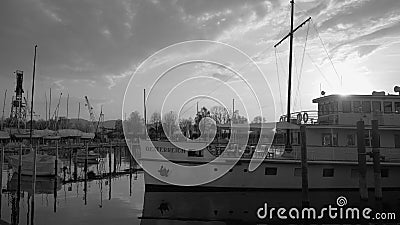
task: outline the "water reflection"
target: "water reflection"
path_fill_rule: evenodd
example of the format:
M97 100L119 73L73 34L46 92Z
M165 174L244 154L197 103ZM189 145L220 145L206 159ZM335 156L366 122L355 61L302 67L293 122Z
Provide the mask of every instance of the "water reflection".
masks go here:
M141 225L160 224L252 224L269 223L287 224L288 222L296 224L300 223L299 221L281 220L275 215L273 219L268 219L260 220L257 216L257 210L266 203L271 207L279 208L284 206L288 211L291 207L295 207L301 210L301 191L271 191L257 192L253 191L247 192L216 192L208 191L204 192L194 191L183 192L177 191L154 191L145 193L145 197L143 213ZM347 207L358 207L362 209L367 206L381 212L394 212L399 213L400 205L400 190L385 191L382 205L372 200L365 203L360 203L358 191L334 191L310 191L310 206L318 210L329 205L337 208L336 201L339 196L346 196L348 203ZM317 221L326 223L347 222L354 224L357 220L349 220L345 221L333 220L326 216L325 219ZM370 196L373 196L373 192L369 192ZM399 221L394 219L393 224Z
M65 153L62 160L65 166L60 177L37 177L35 192L32 191L32 176L21 176L20 184L18 180L18 174L7 168L7 163L3 166L2 201L0 205L1 219L0 224L31 224L30 216L34 216L34 224L140 224L139 218L143 207L144 182L142 174L131 169L135 166L130 154L124 149L111 150L107 149L96 150L100 157L97 163L89 164L74 159L74 154ZM33 211L30 202L34 199L35 205Z
M18 175L4 165L1 208L1 219L0 224L31 224L30 217L34 216L34 224L139 224L143 225L158 224L257 224L283 223L278 220L259 220L256 216L256 210L266 202L272 207L301 207L301 191L248 191L231 191L177 190L154 190L145 192L143 177L143 173L132 170L134 162L125 151L117 150L103 149L96 152L101 156L95 164L88 164L85 170L85 163L78 162L72 154L68 153L64 154L63 163L68 166L63 169L61 177L53 178L37 177L35 194L32 190L32 177L22 176L18 186ZM359 199L358 191L310 191L310 203L312 207L319 208L330 204L335 205L338 196L346 196L350 206L361 206ZM384 191L382 204L378 205L372 200L364 204L369 206L380 207L382 211L395 212L400 216L400 190ZM35 201L35 207L33 211L30 203L33 197ZM374 193L372 191L368 194L373 197ZM320 221L323 222L332 223L332 221ZM299 221L290 221L297 224Z

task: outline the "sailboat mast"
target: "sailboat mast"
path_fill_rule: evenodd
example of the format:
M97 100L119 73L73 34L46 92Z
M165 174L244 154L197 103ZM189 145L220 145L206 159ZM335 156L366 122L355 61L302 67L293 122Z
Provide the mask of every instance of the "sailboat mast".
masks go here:
M51 88L50 87L49 94L49 103L48 114L49 122L48 126L50 129L51 125L51 108L52 94Z
M291 103L291 95L292 75L292 64L293 44L293 33L294 13L294 0L291 0L291 15L290 30L289 37L290 41L289 48L289 57L288 80L288 85L287 104L287 122L290 123L291 121L291 109L290 111ZM287 148L290 148L290 129L287 129L286 138L286 144Z
M80 102L78 102L78 121L79 123L80 115Z
M32 147L32 141L33 123L33 116L34 98L34 89L35 77L36 63L36 59L37 45L35 45L34 57L33 70L32 87L31 105L30 116L30 144Z
M6 99L7 94L7 90L6 88L5 92L3 105L2 114L1 128L3 131L4 127L4 114Z
M293 29L294 11L294 0L291 0L291 17L290 30L289 37L290 41L289 50L289 73L288 82L287 109L287 121L288 123L292 122L290 120L291 111L290 109L291 103L290 105L291 99L291 89L292 81L291 83L292 73L292 63L293 45Z
M48 113L47 115L48 110L47 95L45 91L45 116L46 120L45 120L47 124L47 117Z
M278 43L274 45L275 48L283 42L286 38L290 38L289 49L289 68L288 73L289 71L288 84L287 107L286 121L289 123L291 122L291 113L290 109L291 105L291 88L292 82L291 84L292 76L292 70L293 40L294 33L305 24L311 20L311 16L303 22L294 29L293 30L294 18L294 0L290 0L291 6L291 17L290 30L289 34L282 38ZM290 144L290 131L289 127L288 127L286 135L286 149L290 150L291 149Z

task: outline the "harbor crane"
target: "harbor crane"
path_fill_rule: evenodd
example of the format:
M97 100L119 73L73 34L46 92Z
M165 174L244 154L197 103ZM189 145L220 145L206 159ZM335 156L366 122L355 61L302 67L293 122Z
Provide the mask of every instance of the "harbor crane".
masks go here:
M103 124L104 118L104 116L102 108L101 107L101 112L99 118L100 119L96 119L97 117L95 113L94 109L90 103L88 98L86 95L85 98L86 103L85 105L88 109L88 110L90 117L90 121L91 121L96 134L98 133L98 129L100 124Z

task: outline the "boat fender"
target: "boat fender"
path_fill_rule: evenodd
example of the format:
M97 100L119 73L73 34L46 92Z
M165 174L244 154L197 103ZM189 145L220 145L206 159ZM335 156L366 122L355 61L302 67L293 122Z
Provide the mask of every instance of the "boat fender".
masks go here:
M304 123L307 123L309 118L308 113L305 112L303 115L303 119Z

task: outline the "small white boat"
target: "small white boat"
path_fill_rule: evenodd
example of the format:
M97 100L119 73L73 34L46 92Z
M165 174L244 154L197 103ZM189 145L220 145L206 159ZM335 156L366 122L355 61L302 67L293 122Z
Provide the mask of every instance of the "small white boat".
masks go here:
M55 170L55 162L56 156L37 154L36 161L36 175L39 176L52 176L56 175ZM23 175L27 175L32 176L33 174L33 157L34 155L32 151L31 153L23 155L22 156L21 174ZM14 155L12 156L8 156L8 161L11 166L13 170L13 171L18 172L19 159L19 155ZM58 172L61 172L62 170L63 165L61 160L58 160Z

